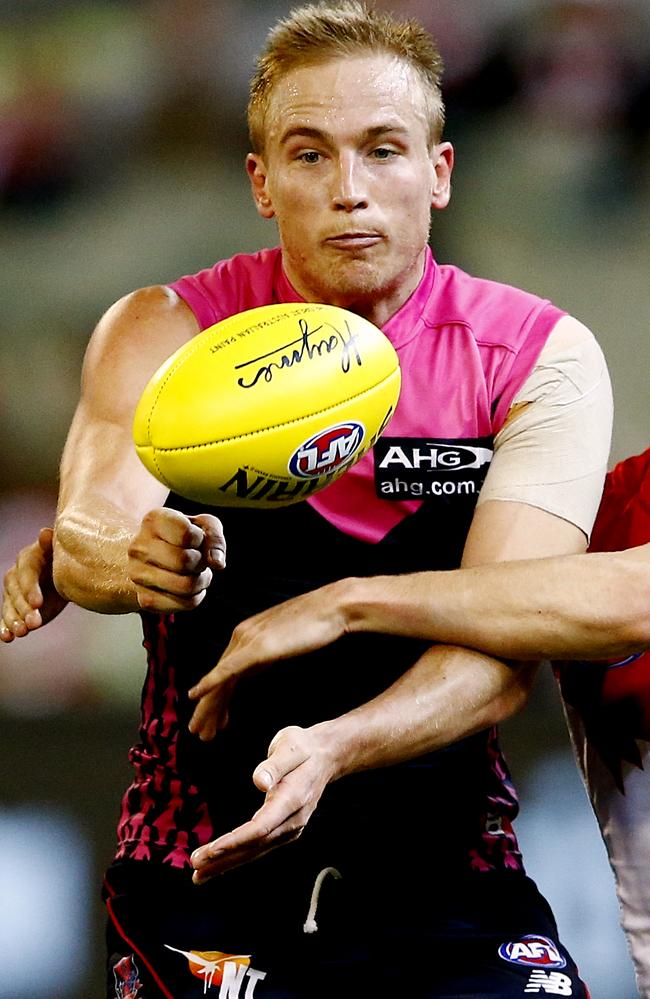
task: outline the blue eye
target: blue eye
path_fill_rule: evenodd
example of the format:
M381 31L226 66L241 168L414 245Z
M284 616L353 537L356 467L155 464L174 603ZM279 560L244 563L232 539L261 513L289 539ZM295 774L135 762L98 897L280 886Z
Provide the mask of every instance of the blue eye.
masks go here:
M375 158L385 160L397 154L394 150L384 147L378 147L372 151L372 154Z

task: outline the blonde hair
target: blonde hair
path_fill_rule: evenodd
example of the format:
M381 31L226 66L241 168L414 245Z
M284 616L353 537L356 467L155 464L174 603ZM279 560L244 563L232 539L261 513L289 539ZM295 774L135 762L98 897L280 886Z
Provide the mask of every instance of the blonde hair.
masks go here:
M387 12L379 11L358 0L336 0L332 2L309 4L293 10L288 17L279 21L269 33L265 47L258 58L255 72L251 80L248 107L249 134L253 150L260 155L264 153L266 120L273 88L284 75L298 67L365 52L391 55L401 60L414 70L421 82L427 110L431 144L440 141L444 122L444 107L440 87L443 63L433 39L420 23L413 19L399 20Z

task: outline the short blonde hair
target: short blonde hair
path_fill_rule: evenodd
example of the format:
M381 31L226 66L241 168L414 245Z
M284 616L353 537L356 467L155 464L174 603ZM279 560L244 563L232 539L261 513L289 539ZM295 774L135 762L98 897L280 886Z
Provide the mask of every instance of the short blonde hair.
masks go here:
M271 29L264 49L258 58L255 72L251 80L248 108L249 135L254 152L264 154L266 120L273 88L284 75L298 67L365 52L391 55L401 60L414 70L421 81L429 120L430 143L440 142L444 121L444 106L439 85L444 64L433 39L421 24L413 19L399 20L390 13L379 11L358 0L335 0L331 2L309 4L295 9Z

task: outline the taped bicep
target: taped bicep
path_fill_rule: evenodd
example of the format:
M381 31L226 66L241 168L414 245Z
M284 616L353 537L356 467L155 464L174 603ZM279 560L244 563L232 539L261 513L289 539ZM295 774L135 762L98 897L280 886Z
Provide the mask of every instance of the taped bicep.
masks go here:
M519 502L544 510L573 524L589 537L601 497L610 448L613 410L611 386L605 360L597 341L586 327L570 317L564 317L552 332L531 373L514 399L505 423L496 436L494 456L477 504L492 500Z

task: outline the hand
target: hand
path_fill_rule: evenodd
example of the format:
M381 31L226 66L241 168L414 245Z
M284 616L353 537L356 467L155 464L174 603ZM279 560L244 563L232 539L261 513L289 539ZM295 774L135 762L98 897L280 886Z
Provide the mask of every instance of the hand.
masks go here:
M190 731L205 741L212 739L218 730L226 726L228 718L228 705L238 679L272 662L312 651L332 643L347 631L347 621L342 602L343 583L334 583L279 604L240 623L233 632L230 642L218 664L189 691L189 698L198 702L189 724Z
M226 546L221 523L214 515L202 514L190 517L169 508L158 508L146 514L128 550L128 574L135 587L139 605L144 610L165 613L192 610L200 604L212 579L212 570L225 568Z
M52 581L53 533L52 528L43 528L40 532L37 541L21 550L14 564L5 575L2 614L0 621L0 640L6 643L26 635L52 620L63 610L67 602L55 589Z
M191 858L194 867L193 882L198 885L230 869L259 858L277 847L296 840L302 833L326 786L336 776L331 748L332 740L326 737L327 723L322 723L307 729L291 726L279 731L270 744L268 758L255 769L253 779L256 786L267 794L264 803L251 819L234 830L195 850Z

